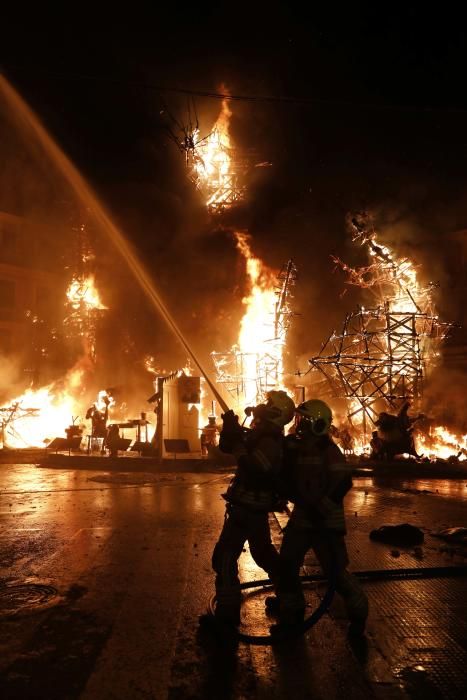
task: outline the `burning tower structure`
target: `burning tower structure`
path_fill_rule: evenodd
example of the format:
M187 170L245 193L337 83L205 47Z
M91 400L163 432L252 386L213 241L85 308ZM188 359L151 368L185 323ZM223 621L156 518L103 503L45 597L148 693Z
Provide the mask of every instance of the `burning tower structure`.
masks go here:
M64 326L66 338L78 343L78 352L82 353L94 363L96 359L96 333L98 324L102 314L107 308L102 302L95 281L95 259L89 226L81 220L72 227L73 238L69 254L70 262L71 277L66 293Z
M245 261L247 283L246 292L242 300L245 309L240 324L237 342L228 351L213 351L211 355L216 373L216 383L224 388L224 394L238 411L242 411L246 405L260 403L271 389L284 388L284 358L288 331L294 314L292 308L293 290L297 277L297 270L293 260L289 260L280 271L272 271L252 251L252 240L249 232L233 232L237 249ZM188 107L188 116L186 124L182 125L172 117L177 132L170 131L171 137L184 154L188 176L202 194L211 216L216 218L245 199L247 177L252 168L270 166L267 161L259 163L254 151L242 151L234 146L230 133L230 121L232 114L227 99L223 99L220 113L212 129L206 136L202 136L194 103Z
M201 193L211 214L217 215L245 199L246 189L245 178L252 165L254 153L242 153L233 145L229 130L229 124L232 113L225 98L222 102L221 111L211 131L202 137L195 104L189 104L186 124L181 124L172 117L176 130L169 129L170 136L185 155L185 162L189 178Z

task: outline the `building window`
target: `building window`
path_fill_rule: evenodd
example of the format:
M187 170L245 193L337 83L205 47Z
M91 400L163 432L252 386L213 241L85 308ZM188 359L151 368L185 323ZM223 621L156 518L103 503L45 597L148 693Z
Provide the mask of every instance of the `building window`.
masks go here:
M10 280L5 280L0 279L0 309L11 309L15 307L15 282Z

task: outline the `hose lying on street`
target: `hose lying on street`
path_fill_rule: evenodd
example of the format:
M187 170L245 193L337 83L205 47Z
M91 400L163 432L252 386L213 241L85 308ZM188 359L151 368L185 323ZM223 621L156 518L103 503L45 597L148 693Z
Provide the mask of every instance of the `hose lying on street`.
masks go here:
M400 580L461 577L467 575L467 566L457 566L424 567L357 571L351 573L362 581ZM254 645L270 645L295 637L301 636L317 623L330 607L335 591L335 582L331 580L327 589L319 605L307 619L300 625L294 626L293 630L286 634L274 635L254 635L238 632L238 640ZM244 582L240 584L242 590L264 587L265 588L272 588L272 582L268 579ZM313 582L320 583L328 580L325 574L319 573L300 576L300 580L308 583ZM210 600L208 608L210 613L214 615L215 603L215 595Z

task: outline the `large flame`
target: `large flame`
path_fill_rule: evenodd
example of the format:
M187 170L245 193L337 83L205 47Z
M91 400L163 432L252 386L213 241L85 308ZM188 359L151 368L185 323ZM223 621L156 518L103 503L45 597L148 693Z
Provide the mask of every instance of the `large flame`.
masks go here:
M288 323L284 323L285 315L289 314L287 295L283 287L278 288L278 277L261 260L252 253L249 234L237 233L236 238L237 247L246 262L247 286L246 293L242 301L245 309L240 325L238 340L229 353L212 353L217 372L217 381L225 385L231 396L236 410L242 412L245 406L258 404L264 400L267 392L273 389L283 389L284 375L283 357L288 327Z
M83 419L86 408L83 404L83 382L85 374L86 355L65 375L64 379L36 389L29 388L22 395L11 399L1 410L3 447L16 448L44 447L50 439L59 436L64 437L66 428L79 418ZM100 298L93 275L75 275L66 291L67 304L71 310L71 316L65 319L65 324L78 321L82 324L93 311L106 309ZM103 403L103 392L100 392L97 403Z
M274 313L276 302L275 284L276 278L272 271L265 266L260 259L253 255L249 242L249 235L236 233L237 245L246 262L246 269L248 280L248 292L242 301L245 307L245 312L241 321L238 343L238 352L242 354L243 358L244 391L246 403L256 403L262 399L262 389L278 388L282 385L283 373L283 345L276 336L274 325ZM272 376L273 371L278 374L277 378Z
M447 459L455 457L460 461L467 460L467 434L460 436L456 436L453 432L442 426L436 426L430 430L427 434L418 433L415 438L415 442L418 453L431 460L436 459Z
M79 416L83 417L80 407L80 387L84 373L84 369L72 369L62 382L48 385L37 390L31 389L26 390L22 395L12 399L8 402L8 406L2 409L3 433L3 447L16 448L44 447L49 440L57 436L65 436L65 429Z
M75 277L71 282L67 290L66 295L69 303L74 311L83 307L88 311L93 309L104 310L108 308L102 302L98 291L95 284L94 276L90 274L84 277Z
M193 152L192 169L194 178L199 188L206 194L206 206L213 211L230 206L235 188L234 184L235 176L232 159L232 146L229 131L229 124L231 113L226 100L223 100L220 114L210 134L201 140L199 129L195 129L193 136Z

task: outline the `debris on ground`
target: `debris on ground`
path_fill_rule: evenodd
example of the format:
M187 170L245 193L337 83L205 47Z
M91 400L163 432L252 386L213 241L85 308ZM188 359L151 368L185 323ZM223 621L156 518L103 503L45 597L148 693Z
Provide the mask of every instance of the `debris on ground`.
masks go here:
M408 523L397 525L384 525L376 529L371 531L369 536L371 540L388 544L399 546L413 546L422 544L424 541L424 534L421 529Z
M447 528L431 534L434 536L443 539L448 542L451 542L457 544L467 544L467 527L453 527L451 528Z

